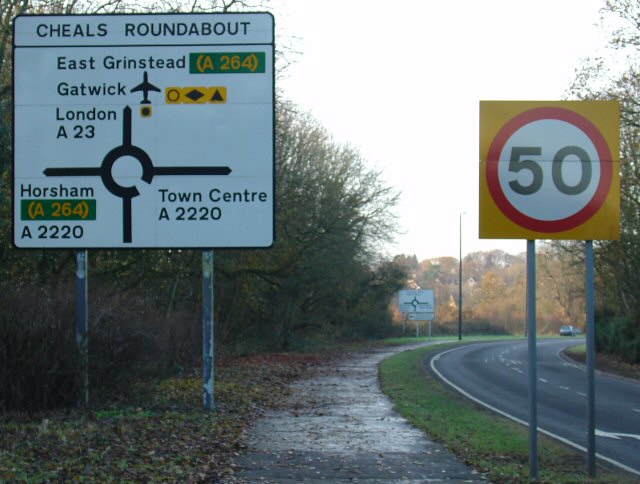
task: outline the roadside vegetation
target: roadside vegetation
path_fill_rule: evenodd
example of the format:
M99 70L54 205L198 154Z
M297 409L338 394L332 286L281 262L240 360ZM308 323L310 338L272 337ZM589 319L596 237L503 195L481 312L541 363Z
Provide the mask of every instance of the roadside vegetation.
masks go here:
M632 364L627 362L615 354L607 354L599 353L596 358L596 365L598 370L624 377L640 380L640 364ZM579 344L566 349L564 353L571 358L579 363L586 364L586 344Z
M640 240L638 236L638 227L640 220L640 199L638 192L640 185L640 110L638 102L640 91L640 43L639 39L640 25L637 20L640 16L640 3L620 0L603 2L601 25L608 35L609 44L606 51L585 61L577 71L575 80L567 94L569 98L578 100L609 99L619 100L621 109L620 148L621 161L620 174L620 192L621 236L619 240L597 242L595 246L597 286L598 297L597 314L596 348L598 352L617 356L627 363L635 364L640 363L640 274L636 269L640 263ZM582 262L582 244L565 242L555 245L565 251L577 264Z
M321 356L272 354L253 357L235 358L218 367L216 386L216 411L204 412L202 404L202 376L197 372L137 382L127 394L103 395L94 404L91 410L66 409L28 414L11 412L0 414L0 482L233 482L234 470L232 458L243 450L241 440L244 429L267 409L277 407L289 393L288 384L297 379L307 376Z
M424 431L434 440L443 444L465 462L488 476L488 481L496 483L520 483L529 481L528 429L516 423L487 411L453 392L434 379L422 366L422 361L428 353L448 346L440 345L400 353L382 361L380 368L380 378L383 391L394 400L395 408L414 425ZM539 482L552 483L556 482L631 483L637 481L614 470L599 467L597 477L589 480L586 469L586 456L541 434L538 441L539 464Z

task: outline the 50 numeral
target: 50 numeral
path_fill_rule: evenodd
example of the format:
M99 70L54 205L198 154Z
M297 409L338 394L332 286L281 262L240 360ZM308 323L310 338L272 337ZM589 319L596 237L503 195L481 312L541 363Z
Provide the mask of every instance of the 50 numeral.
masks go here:
M577 195L585 191L590 186L592 175L592 165L588 153L583 149L577 146L566 146L558 151L555 155L552 162L552 179L555 187L562 193L568 195ZM510 181L509 185L516 194L529 195L539 191L543 183L543 171L539 162L532 159L522 157L541 156L542 147L512 147L508 171L517 173L525 169L531 173L532 179L528 185L524 185L517 180ZM568 185L564 179L562 168L564 162L568 156L576 156L580 161L581 173L579 181L573 185Z

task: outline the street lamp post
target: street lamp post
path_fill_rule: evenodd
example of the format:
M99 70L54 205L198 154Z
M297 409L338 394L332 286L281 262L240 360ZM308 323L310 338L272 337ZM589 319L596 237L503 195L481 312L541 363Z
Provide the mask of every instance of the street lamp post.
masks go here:
M466 213L462 211L459 215L459 284L458 317L458 339L461 340L462 338L462 215Z

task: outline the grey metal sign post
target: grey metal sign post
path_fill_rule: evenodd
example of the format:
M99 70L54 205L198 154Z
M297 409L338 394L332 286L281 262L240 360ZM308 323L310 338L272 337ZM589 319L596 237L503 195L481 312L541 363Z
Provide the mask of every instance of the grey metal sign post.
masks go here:
M78 375L78 407L84 407L89 404L89 362L88 339L88 251L83 250L76 252L76 341L79 354L80 367Z
M587 465L589 476L594 477L596 473L595 410L595 314L594 263L593 241L587 240L585 244L586 313L586 343L587 389Z
M202 287L203 299L203 403L206 410L215 410L214 387L214 324L213 271L214 267L213 260L213 250L202 252L202 263L203 285Z
M537 417L537 354L536 339L537 335L536 312L536 273L535 240L527 240L527 249L526 253L527 261L526 268L527 272L526 291L526 317L528 333L528 381L529 403L529 453L530 475L531 479L537 479L538 473Z

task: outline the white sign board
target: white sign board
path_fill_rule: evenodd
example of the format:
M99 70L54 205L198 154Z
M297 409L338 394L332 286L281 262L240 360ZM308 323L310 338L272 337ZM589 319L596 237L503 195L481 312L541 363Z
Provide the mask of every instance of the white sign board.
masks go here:
M14 22L14 244L20 248L178 248L269 247L274 241L274 17L266 13L214 14L19 16Z
M410 313L435 313L435 298L433 290L399 290L399 308L401 312Z

